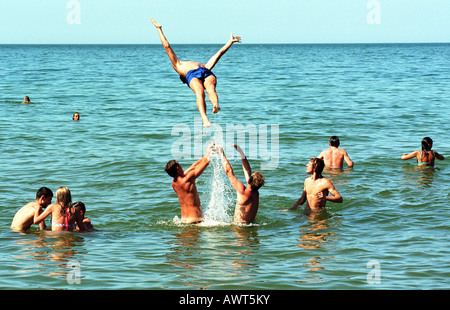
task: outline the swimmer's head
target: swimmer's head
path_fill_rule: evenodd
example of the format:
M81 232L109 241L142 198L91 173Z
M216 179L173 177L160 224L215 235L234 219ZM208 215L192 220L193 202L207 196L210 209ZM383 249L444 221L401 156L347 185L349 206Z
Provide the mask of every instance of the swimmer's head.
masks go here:
M61 186L63 187L59 187L56 192L56 203L61 204L59 205L64 206L66 207L70 205L72 201L71 193L69 189L70 188L65 187Z
M324 160L320 158L313 157L308 164L309 165L311 165L312 171L311 169L311 174L315 172L317 176L318 175L321 175L323 170L325 166Z
M40 203L41 203L43 208L45 208L50 204L53 197L53 193L49 188L45 187L41 187L37 192L36 194L36 198L37 200L42 199Z
M80 208L80 211L81 209L83 215L85 214L86 210L86 208L84 203L80 201L74 203L70 206L76 208Z
M75 112L73 115L73 120L79 120L80 118L80 116L78 112Z
M165 170L169 176L170 176L174 178L179 175L179 170L181 170L181 165L175 160L170 160L166 165Z
M24 99L23 103L30 103L30 99L29 96L25 96Z
M265 179L262 174L258 171L255 171L250 177L248 181L248 183L252 189L253 190L257 190L264 185L265 181Z
M427 137L423 138L423 139L421 143L422 145L422 151L424 151L426 152L431 150L433 144L433 140L431 138Z
M331 137L329 142L330 146L337 147L339 147L340 143L340 141L338 137L337 136L333 136Z

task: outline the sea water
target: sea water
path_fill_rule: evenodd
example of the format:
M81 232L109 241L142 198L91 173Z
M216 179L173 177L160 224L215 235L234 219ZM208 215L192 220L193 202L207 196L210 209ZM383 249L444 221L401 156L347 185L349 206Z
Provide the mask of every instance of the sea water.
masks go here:
M233 46L214 68L221 111L215 116L207 100L207 113L215 128L205 129L197 125L198 113L193 92L179 81L161 45L0 45L0 209L0 289L275 289L445 289L449 287L449 151L450 44L244 45ZM175 220L181 216L178 199L163 168L170 159L177 159L185 170L203 155L208 144L213 139L223 147L237 178L244 183L241 159L230 144L240 144L248 157L253 171L260 170L266 181L260 192L260 207L253 225L235 225L233 221L236 194L224 172L219 156L213 155L209 166L196 182L206 223L199 225L185 225ZM92 233L63 233L41 232L34 228L29 232L19 234L8 229L17 209L35 199L36 190L45 185L55 191L60 186L69 186L74 201L83 201L96 231ZM302 192L307 162L326 148L331 135L337 135L355 164L354 168L324 172L344 198L341 204L328 203L325 212L316 217L307 216L301 211L280 212L294 204ZM420 149L420 140L429 135L434 141L433 149L444 155L447 160L437 161L434 169L417 168L415 160L401 161L401 155ZM221 45L172 45L180 59L206 61ZM73 112L80 112L80 122L72 121ZM33 104L22 104L23 96L29 96ZM246 132L244 140L237 129L240 124ZM71 278L75 269L80 278Z

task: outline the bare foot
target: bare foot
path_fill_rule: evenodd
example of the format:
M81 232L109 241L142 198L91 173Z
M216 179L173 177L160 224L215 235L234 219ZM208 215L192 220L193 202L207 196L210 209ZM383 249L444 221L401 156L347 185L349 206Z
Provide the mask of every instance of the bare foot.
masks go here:
M152 18L150 18L152 23L153 23L156 28L161 28L163 27Z
M204 121L203 127L206 128L210 127L211 125L212 124L208 121L204 122L206 121Z
M216 113L220 111L221 110L219 106L217 105L218 106L213 106L213 113Z

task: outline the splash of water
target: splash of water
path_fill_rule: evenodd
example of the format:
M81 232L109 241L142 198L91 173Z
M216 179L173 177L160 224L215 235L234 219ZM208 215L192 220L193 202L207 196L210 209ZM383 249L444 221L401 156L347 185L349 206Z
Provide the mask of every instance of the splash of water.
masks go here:
M233 212L233 203L235 199L231 186L222 166L222 161L219 152L213 150L210 155L210 163L207 169L210 176L206 184L206 190L202 201L204 208L203 216L205 225L219 225L223 224L228 225L233 222L233 216L229 214ZM223 133L221 129L213 124L211 127L211 136L210 141L205 145L208 146L210 142L214 142L218 146L224 147Z

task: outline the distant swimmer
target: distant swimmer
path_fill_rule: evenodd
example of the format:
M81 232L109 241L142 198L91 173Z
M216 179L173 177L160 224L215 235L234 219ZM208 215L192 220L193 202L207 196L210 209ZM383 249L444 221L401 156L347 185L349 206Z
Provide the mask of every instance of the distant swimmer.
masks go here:
M442 160L444 160L444 156L443 156L437 152L432 150L433 142L432 138L426 137L424 138L423 138L421 143L422 145L422 149L420 150L415 151L409 154L403 154L401 158L403 160L407 160L413 158L417 158L418 167L419 166L434 166L435 159Z
M258 171L256 171L252 174L250 165L242 149L237 145L232 145L240 153L246 183L245 185L237 179L233 172L233 170L225 155L222 147L218 147L222 156L222 162L225 172L229 179L232 186L236 191L237 197L236 205L234 215L234 222L241 223L252 223L256 217L259 206L259 189L265 184L265 180L262 174Z
M235 42L241 43L241 37L230 35L229 41L204 65L201 63L193 61L180 61L172 49L168 41L162 31L162 26L156 22L152 17L151 19L152 23L154 24L159 34L163 46L170 59L171 62L174 69L179 75L182 82L187 84L192 90L195 93L197 106L203 121L204 127L209 127L211 124L206 114L205 89L208 94L208 97L213 106L213 113L217 113L220 109L218 100L218 96L216 92L216 86L217 82L216 77L211 70L232 45Z
M298 206L307 202L305 209L306 214L321 212L324 209L327 201L330 201L336 203L342 203L343 201L342 197L335 188L331 181L321 174L325 165L323 160L319 158L312 158L307 165L306 171L311 177L306 178L304 184L304 188L301 196L293 206L289 209L283 210L284 211L297 209ZM329 196L330 193L333 196Z
M23 102L21 103L31 103L29 96L25 96Z
M41 187L36 194L36 200L27 204L17 211L12 221L10 228L15 231L25 231L29 229L33 223L34 216L37 211L47 207L51 202L53 196L53 192L49 188L45 187ZM40 229L43 230L46 228L45 221L42 221L39 225Z
M202 174L209 164L209 160L211 149L215 146L212 142L208 147L203 157L191 165L188 169L184 171L179 163L173 159L166 164L165 170L169 176L173 177L172 186L178 197L181 209L181 218L184 223L191 224L201 223L202 219L202 213L200 200L196 185L196 179Z
M329 168L343 168L343 162L345 161L349 167L353 167L354 164L347 153L345 149L339 149L340 143L340 139L336 136L331 136L329 143L330 148L323 151L319 154L318 158L323 159L326 167Z
M80 116L78 112L75 112L73 115L73 120L78 121L80 120Z
M52 204L47 207L45 211L42 212L41 208L35 213L34 218L34 223L38 224L45 220L45 218L51 215L51 223L52 231L73 231L77 225L78 229L81 231L85 231L86 229L81 213L81 209L79 206L75 206L71 204L72 199L70 190L66 187L60 187L56 192L56 204Z

